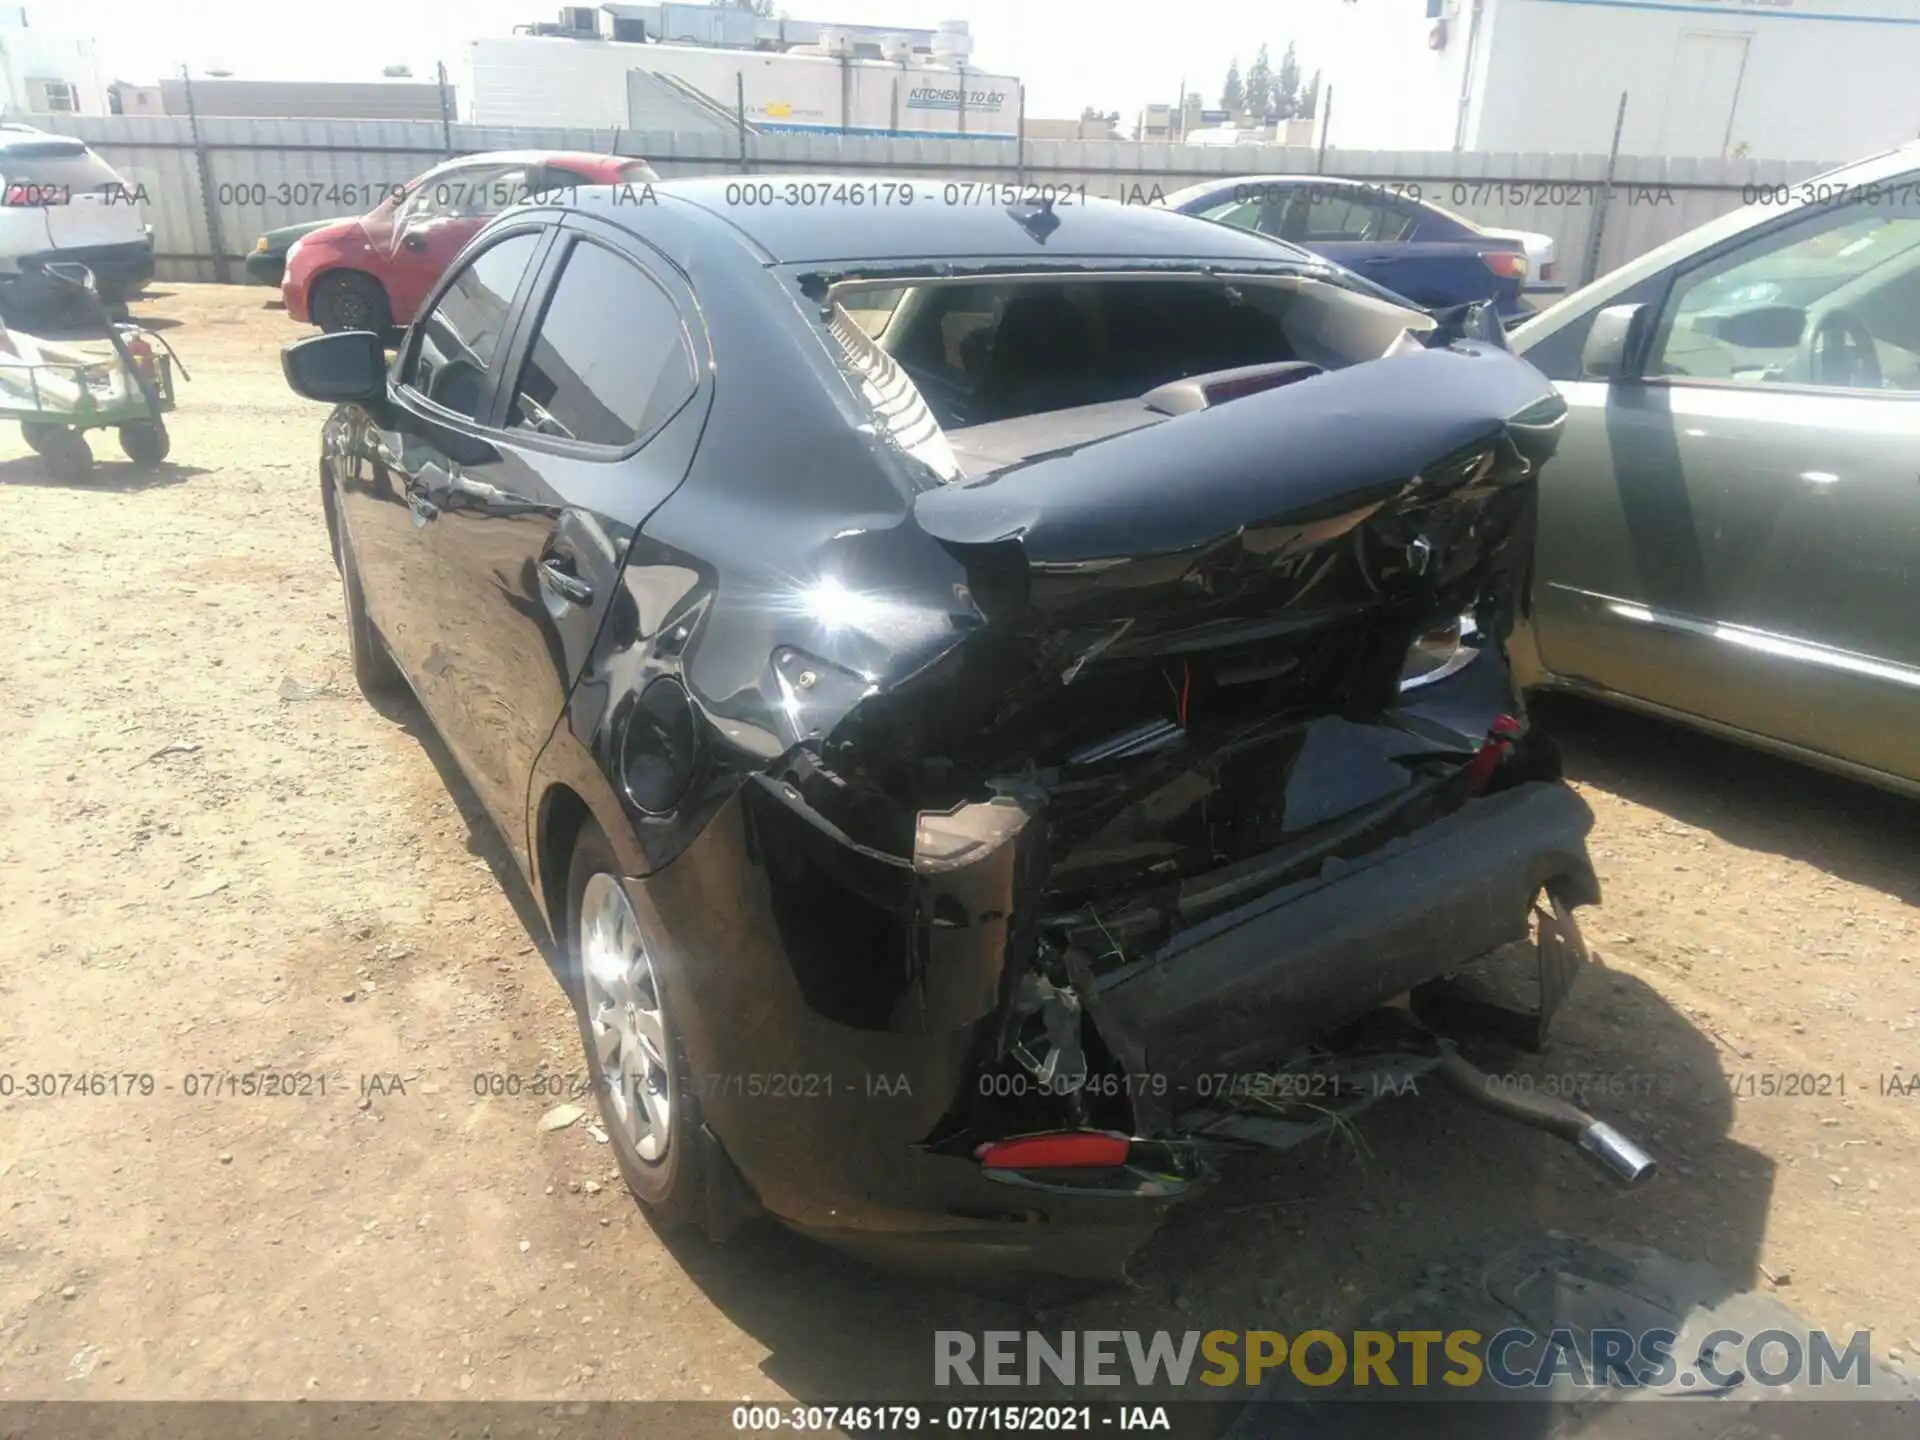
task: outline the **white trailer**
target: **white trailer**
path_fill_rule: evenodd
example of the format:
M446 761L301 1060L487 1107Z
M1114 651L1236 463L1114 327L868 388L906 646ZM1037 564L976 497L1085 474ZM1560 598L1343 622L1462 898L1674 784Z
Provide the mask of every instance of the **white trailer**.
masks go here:
M471 42L471 121L485 125L632 126L627 75L636 70L697 91L730 115L743 98L747 122L757 130L951 138L959 136L1013 138L1020 122L1020 85L1017 78L911 56L895 60L873 60L844 55L619 42L593 38L518 35Z

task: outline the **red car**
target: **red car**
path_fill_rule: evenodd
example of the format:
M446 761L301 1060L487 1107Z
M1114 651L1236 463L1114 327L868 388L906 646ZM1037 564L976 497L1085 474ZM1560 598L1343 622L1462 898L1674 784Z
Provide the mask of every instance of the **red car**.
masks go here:
M363 216L330 223L299 239L288 253L281 288L287 311L297 321L316 324L324 331L369 330L380 332L410 323L438 277L472 237L499 212L541 194L581 186L649 183L659 178L646 161L609 155L559 151L510 151L466 156L429 170Z

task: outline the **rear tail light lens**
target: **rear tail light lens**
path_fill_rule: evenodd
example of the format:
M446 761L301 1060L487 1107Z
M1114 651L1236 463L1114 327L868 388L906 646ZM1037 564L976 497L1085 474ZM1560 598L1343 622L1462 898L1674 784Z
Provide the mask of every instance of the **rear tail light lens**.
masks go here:
M983 1144L976 1149L975 1156L986 1169L1007 1169L1111 1168L1125 1164L1131 1146L1128 1137L1106 1132L1054 1132Z
M1476 794L1483 790L1495 771L1511 752L1513 746L1524 730L1522 723L1513 715L1503 714L1496 718L1470 764L1468 784L1469 790Z
M1480 253L1480 258L1493 273L1503 278L1524 280L1528 276L1529 262L1523 251L1495 250Z

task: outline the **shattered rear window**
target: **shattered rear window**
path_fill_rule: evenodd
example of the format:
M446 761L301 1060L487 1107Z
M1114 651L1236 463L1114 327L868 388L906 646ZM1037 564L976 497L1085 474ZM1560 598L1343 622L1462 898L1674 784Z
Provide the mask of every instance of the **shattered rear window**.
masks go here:
M1283 326L1284 298L1262 286L1199 277L1063 280L1039 277L847 290L834 294L833 331L844 353L900 407L911 391L915 445L928 425L947 431L1066 409L1134 399L1169 381L1241 366L1296 359Z
M877 339L882 335L907 291L906 286L880 290L857 291L847 295L840 301L841 307L868 337Z
M869 335L861 323L846 309L836 304L830 330L839 345L874 417L876 429L912 457L927 466L942 484L957 478L961 472L943 431L912 380Z

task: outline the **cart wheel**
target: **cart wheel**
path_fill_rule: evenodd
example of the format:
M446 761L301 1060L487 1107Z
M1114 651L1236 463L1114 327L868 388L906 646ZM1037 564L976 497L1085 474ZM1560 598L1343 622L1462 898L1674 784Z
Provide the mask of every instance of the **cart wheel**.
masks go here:
M166 458L170 450L170 437L163 424L156 421L127 423L119 428L120 446L136 465L149 468L157 466Z
M43 455L47 453L49 445L56 445L60 443L56 437L65 433L65 427L52 424L33 422L22 422L21 429L26 444L37 453Z
M78 431L56 426L46 426L40 438L41 443L35 447L44 458L48 472L57 480L75 482L86 479L93 467L93 455L83 435Z

